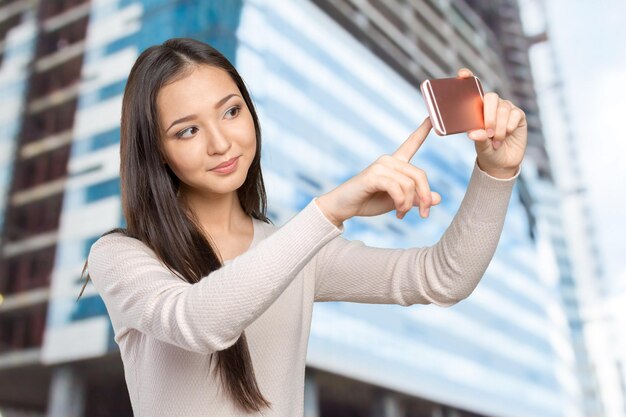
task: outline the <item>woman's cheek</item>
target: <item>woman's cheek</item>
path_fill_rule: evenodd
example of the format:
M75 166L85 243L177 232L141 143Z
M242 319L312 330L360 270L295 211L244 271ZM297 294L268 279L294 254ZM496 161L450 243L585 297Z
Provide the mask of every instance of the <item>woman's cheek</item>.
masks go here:
M180 164L185 166L189 169L198 169L204 167L204 163L207 157L206 153L206 149L199 145L199 141L195 141L192 143L186 144L186 146L180 148L178 154L178 159Z
M192 149L186 149L178 149L176 153L171 160L172 169L180 176L187 178L190 178L199 174L197 171L204 168L202 164L202 155Z

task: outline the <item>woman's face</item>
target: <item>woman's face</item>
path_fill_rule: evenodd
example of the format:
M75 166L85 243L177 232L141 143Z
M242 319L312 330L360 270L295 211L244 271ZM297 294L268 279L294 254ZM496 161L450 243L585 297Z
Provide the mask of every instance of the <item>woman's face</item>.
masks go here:
M181 193L199 193L205 195L232 193L244 183L256 151L256 139L253 118L237 86L225 70L205 65L196 65L190 74L163 87L157 95L157 106L165 161L180 180ZM237 158L236 167L228 173L221 173L212 169L233 158Z

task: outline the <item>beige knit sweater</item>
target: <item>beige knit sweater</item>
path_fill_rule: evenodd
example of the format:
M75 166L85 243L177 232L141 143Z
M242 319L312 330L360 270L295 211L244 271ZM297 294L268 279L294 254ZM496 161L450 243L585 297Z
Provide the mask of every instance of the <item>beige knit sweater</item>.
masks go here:
M296 417L303 415L305 361L314 301L345 301L409 306L416 303L449 306L469 296L479 282L492 258L500 237L512 189L520 170L510 179L494 178L482 171L475 162L466 193L457 213L440 240L434 246L397 249L369 247L359 240L351 241L341 237L344 227L338 228L324 216L314 199L280 228L254 219L254 237L250 249L193 285L176 278L161 264L153 252L140 241L117 234L106 235L93 244L88 259L91 279L106 305L120 350L135 417L220 417L249 415L237 410L225 395L213 371L216 361L209 361L213 353L231 346L245 329L256 376L261 392L275 405L257 416Z

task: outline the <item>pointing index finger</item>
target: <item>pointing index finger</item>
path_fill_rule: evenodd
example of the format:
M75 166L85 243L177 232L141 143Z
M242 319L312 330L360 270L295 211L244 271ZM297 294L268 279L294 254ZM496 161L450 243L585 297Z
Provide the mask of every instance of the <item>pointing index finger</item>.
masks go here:
M412 158L421 146L428 135L432 127L430 117L427 117L422 123L400 146L392 155L393 157L401 160L407 162Z

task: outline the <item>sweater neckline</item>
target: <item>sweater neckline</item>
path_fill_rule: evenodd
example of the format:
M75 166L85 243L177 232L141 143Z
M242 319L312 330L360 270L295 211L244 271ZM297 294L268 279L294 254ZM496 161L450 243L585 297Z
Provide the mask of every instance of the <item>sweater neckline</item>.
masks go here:
M256 244L259 237L260 231L260 224L259 224L261 221L251 216L252 221L253 225L253 236L250 244L248 248L242 253L244 253L251 249ZM238 258L236 256L235 258L223 261L224 265L231 263L233 259L234 259Z

